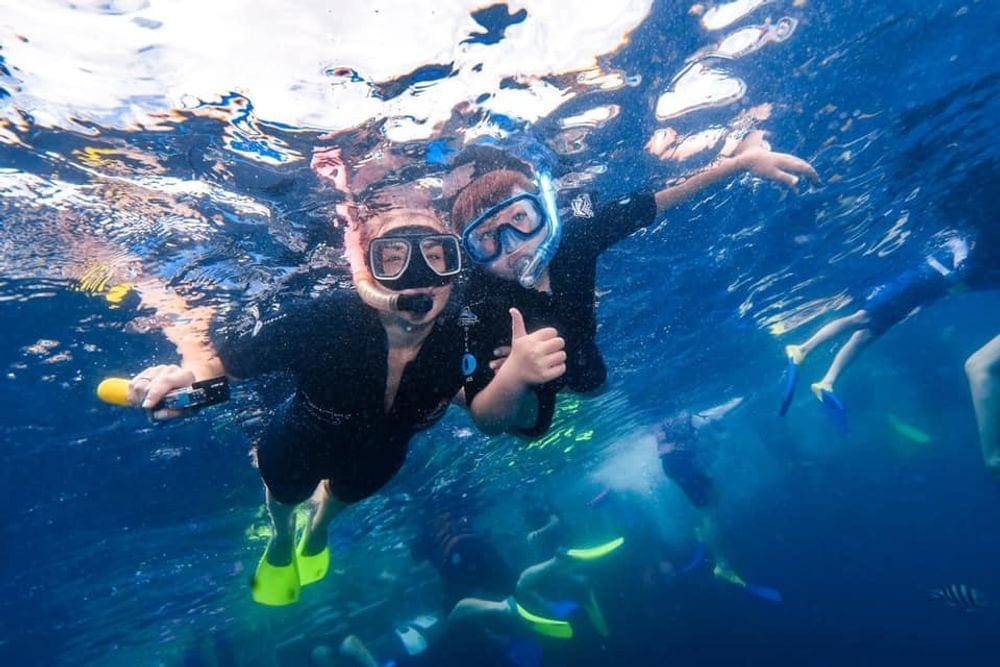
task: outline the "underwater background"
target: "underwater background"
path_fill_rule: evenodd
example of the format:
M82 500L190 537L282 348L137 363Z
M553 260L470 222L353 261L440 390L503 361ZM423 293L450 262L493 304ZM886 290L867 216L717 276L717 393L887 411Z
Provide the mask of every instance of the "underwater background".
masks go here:
M503 655L496 664L929 664L996 664L1000 643L1000 489L983 467L963 362L1000 328L1000 294L958 293L922 310L880 338L837 384L850 416L847 434L839 434L803 386L786 418L778 417L785 345L805 338L835 314L850 314L864 290L918 262L950 230L995 234L1000 100L1000 10L993 1L744 0L729 3L451 2L235 3L1 1L0 5L0 479L5 511L0 537L0 665L308 665L311 648L353 634L376 634L436 604L436 574L412 561L409 549L424 499L445 492L460 496L512 566L532 563L517 505L526 494L544 494L581 525L593 520L586 499L609 488L628 498L623 515L639 544L665 544L679 570L696 548L698 515L660 470L649 425L681 410L698 411L742 396L701 453L720 491L718 521L728 559L745 576L781 591L782 603L761 600L697 568L689 575L643 581L628 565L609 563L596 584L612 633L600 643L540 643L540 656ZM241 383L229 404L165 425L95 400L99 380L177 359L157 320L128 288L142 274L157 276L198 304L243 305L264 294L303 295L350 285L340 228L330 224L339 198L308 169L314 145L338 145L353 154L401 161L383 185L439 175L425 157L433 140L471 141L528 133L557 156L566 192L585 186L604 200L650 189L709 162L730 135L765 129L774 148L809 159L824 181L796 195L745 176L719 186L606 252L599 267L599 336L610 370L609 391L593 399L564 396L551 434L538 442L481 436L458 407L412 443L409 461L387 489L347 511L333 526L334 572L292 608L254 606L247 583L268 536L260 482L247 454L256 429L289 388L277 381ZM929 591L963 583L997 604L967 612L930 598ZM803 367L804 378L818 379L835 346L824 346ZM780 21L791 33L771 40Z

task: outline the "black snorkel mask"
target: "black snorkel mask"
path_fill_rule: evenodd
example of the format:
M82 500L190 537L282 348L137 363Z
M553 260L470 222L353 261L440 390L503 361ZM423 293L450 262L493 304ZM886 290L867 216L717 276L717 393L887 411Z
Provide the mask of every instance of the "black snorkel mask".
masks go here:
M450 284L453 278L462 269L460 242L456 235L439 233L430 227L411 225L395 229L385 235L372 240L369 245L368 261L372 276L383 287L396 291L420 288L438 287Z

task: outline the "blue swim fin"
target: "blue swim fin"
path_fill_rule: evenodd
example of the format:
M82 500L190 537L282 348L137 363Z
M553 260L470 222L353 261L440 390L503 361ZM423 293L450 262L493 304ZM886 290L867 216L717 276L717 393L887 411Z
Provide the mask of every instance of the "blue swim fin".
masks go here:
M791 404L797 384L799 367L804 358L804 354L800 346L794 345L788 345L785 349L788 362L785 375L785 381L783 390L781 406L779 412L782 417L786 415Z
M792 401L798 380L798 364L790 359L785 374L785 379L779 415L784 417L787 413Z
M781 593L776 589L763 585L747 582L744 587L747 592L763 600L774 603L783 603L783 597Z
M557 620L567 620L580 606L578 603L572 600L567 599L549 602L548 605L549 610Z
M698 542L696 546L695 551L688 563L680 570L680 574L685 574L708 564L709 560L708 550L706 544L702 542Z
M831 385L827 383L815 383L810 387L817 398L822 404L828 416L833 422L838 432L842 434L846 434L848 429L847 421L846 408L840 398L835 394Z

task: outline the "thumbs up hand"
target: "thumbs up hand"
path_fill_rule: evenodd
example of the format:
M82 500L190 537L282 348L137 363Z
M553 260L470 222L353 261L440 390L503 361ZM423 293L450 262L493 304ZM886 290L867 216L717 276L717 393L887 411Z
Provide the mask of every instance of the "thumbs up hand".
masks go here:
M566 361L565 342L556 329L551 327L542 328L529 334L526 330L523 317L518 309L512 307L509 312L511 316L512 338L509 355L500 365L499 371L526 385L540 385L562 376L566 370Z

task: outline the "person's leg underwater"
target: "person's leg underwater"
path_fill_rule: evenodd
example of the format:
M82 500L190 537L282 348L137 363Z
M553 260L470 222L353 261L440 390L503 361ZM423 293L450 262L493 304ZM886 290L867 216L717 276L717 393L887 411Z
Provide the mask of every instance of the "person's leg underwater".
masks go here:
M847 424L846 409L842 401L834 391L834 384L842 373L877 336L869 329L862 329L854 333L845 345L840 348L823 378L819 382L813 383L810 387L813 393L823 406L839 431L843 433L847 431Z
M984 460L988 469L996 479L1000 480L1000 334L987 343L968 358L965 365L977 421Z
M348 506L333 496L328 480L323 480L317 488L312 498L313 510L301 540L296 550L296 558L301 586L308 585L324 578L329 570L330 554L328 543L328 528L331 521Z
M252 584L252 598L258 603L270 606L282 606L294 603L298 600L301 586L294 556L295 514L295 504L287 504L277 501L265 483L266 503L272 526L272 536L257 567Z
M851 315L835 319L822 327L801 345L790 344L785 347L786 356L788 362L785 379L785 383L779 415L784 416L790 407L798 380L798 369L808 355L817 347L849 330L856 330L866 326L869 322L869 313L862 308Z

